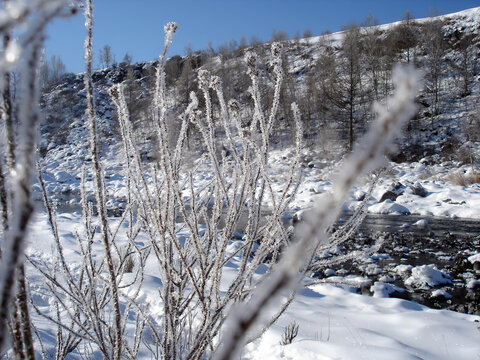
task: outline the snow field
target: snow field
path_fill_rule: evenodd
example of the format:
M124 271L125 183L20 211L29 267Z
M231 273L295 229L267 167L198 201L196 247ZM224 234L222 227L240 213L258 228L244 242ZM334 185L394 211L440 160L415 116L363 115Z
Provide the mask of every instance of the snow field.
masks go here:
M355 293L347 286L317 285L301 290L286 312L260 339L248 345L242 352L242 359L387 359L449 359L453 356L457 359L473 359L480 354L480 317L443 310L433 310L410 301L381 297L381 284L376 283L371 289L376 293L374 297L363 296ZM45 213L37 213L30 229L28 256L34 261L50 263L53 244ZM60 234L65 247L65 254L73 272L79 267L79 253L76 249L75 228L81 228L81 214L59 214L58 218ZM146 274L139 300L149 304L150 317L159 319L161 312L161 301L157 293L161 284L154 261L147 261ZM33 298L42 311L52 311L52 296L44 286L41 276L29 266L28 271ZM45 348L53 350L55 343L55 325L33 313ZM398 272L410 270L416 280L443 281L439 271L430 267L398 266ZM285 327L293 321L299 324L299 334L290 345L280 345L281 337ZM234 275L238 260L234 257L224 268L225 281L231 279ZM232 241L228 248L229 253L235 251L238 241ZM151 355L146 351L142 351L139 358L148 359ZM81 358L82 348L73 354L71 358ZM102 246L94 243L94 250L99 251ZM137 240L140 245L144 238L141 234ZM124 278L126 284L130 279Z

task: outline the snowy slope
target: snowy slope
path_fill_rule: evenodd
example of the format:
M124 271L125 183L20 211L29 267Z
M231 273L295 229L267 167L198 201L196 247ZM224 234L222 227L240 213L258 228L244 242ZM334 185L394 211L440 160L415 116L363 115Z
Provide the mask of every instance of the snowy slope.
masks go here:
M345 289L329 285L317 285L312 289L308 289L299 294L286 313L263 337L259 342L248 346L244 353L245 359L343 359L347 360L366 359L393 359L397 360L416 359L432 360L437 359L475 359L480 353L480 335L478 317L441 310L433 310L417 304L400 299L367 297L352 293ZM284 327L294 321L299 324L299 334L290 345L280 345Z
M43 102L47 120L42 129L43 135L39 151L46 156L41 162L48 191L61 205L77 206L82 167L89 164L87 152L88 143L84 112L85 92L83 85L82 74L67 77L44 95ZM370 212L390 213L395 211L384 204L378 204L383 192L394 182L400 182L406 191L395 201L406 209L413 214L456 217L480 218L480 197L477 185L466 184L462 187L451 181L456 177L466 175L475 170L457 163L428 158L409 164L389 164L391 174L382 180L369 205ZM117 82L126 80L126 69L116 68L99 70L94 75L102 152L101 156L104 166L108 190L114 198L109 205L112 212L121 207L125 196L123 175L120 170L123 163L114 107L107 93L108 87ZM315 200L316 195L329 189L335 166L324 161L326 155L306 149L305 154L304 180L291 210L292 213L310 207ZM302 74L310 69L319 55L324 42L338 43L343 37L341 32L325 36L299 40L302 46L298 48L295 41L287 41L285 48L290 64L288 70L291 74ZM449 140L444 134L446 129L459 132L466 115L462 98L453 101L448 111L435 119L440 130L438 136L427 139L430 147ZM477 31L480 26L480 7L439 17L444 23L444 30L447 35L456 31L469 32ZM279 149L271 158L272 172L278 174L278 183L282 183L281 169L288 160L291 149ZM144 89L140 97L148 97L146 76L153 63L133 65L139 86ZM410 187L418 182L427 189L427 197L411 196ZM480 88L477 81L468 101L473 104L479 98ZM346 206L353 209L356 205L355 190L351 195L352 203ZM215 58L209 66L221 66L220 58ZM395 24L381 25L379 30L386 30ZM173 98L169 98L172 112L175 112ZM341 156L339 152L331 157L337 162ZM228 61L233 64L241 60L235 58ZM36 198L40 199L41 195L37 186ZM205 178L210 169L204 169ZM367 186L357 189L364 192ZM322 146L331 147L333 142ZM298 82L303 78L299 75Z

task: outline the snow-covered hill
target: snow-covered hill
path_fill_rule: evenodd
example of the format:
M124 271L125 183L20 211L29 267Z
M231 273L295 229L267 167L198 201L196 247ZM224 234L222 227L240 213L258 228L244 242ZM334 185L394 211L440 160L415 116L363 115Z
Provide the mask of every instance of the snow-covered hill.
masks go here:
M471 79L471 93L465 96L459 96L457 69L447 64L460 62L455 47L457 42L469 35L473 36L470 46L473 75L479 67L480 41L480 7L433 19L441 21L445 41L448 45L442 59L443 78L440 93L443 99L441 112L433 117L429 91L425 91L420 98L418 119L412 122L412 130L399 142L400 156L393 157L399 164L392 162L388 171L389 175L382 180L369 205L371 212L381 213L404 212L426 215L480 218L480 191L478 186L479 136L474 134L468 140L465 133L468 124L479 124L480 78L478 74ZM45 115L40 146L40 151L48 191L62 204L77 205L79 191L82 167L89 164L87 131L85 124L85 91L83 85L83 74L65 76L59 83L45 89L42 102ZM114 107L107 90L115 83L123 82L127 90L131 114L145 161L155 160L155 139L151 132L149 111L155 62L131 65L124 64L94 72L94 79L102 158L108 189L116 200L109 204L112 213L117 213L125 194L121 171L120 138ZM292 213L309 207L317 194L329 189L330 180L336 164L345 153L343 123L329 118L321 118L321 114L315 108L310 116L303 112L305 125L315 128L306 140L307 146L304 150L304 183L299 190L299 195L292 208ZM245 67L243 60L244 49L209 57L201 52L182 58L173 56L167 64L167 78L172 137L176 136L176 118L185 107L181 99L182 90L195 90L197 70L206 69L223 77L225 92L234 98L249 99L244 77ZM297 101L303 103L307 97L321 96L307 91L306 82L320 70L317 63L329 48L339 56L344 32L284 42L286 70L296 89ZM278 168L278 182L282 182L281 169L290 152L289 116L286 110L280 113L278 139L272 161ZM375 35L380 39L389 39L390 34L400 23L377 26ZM401 183L392 204L380 202L384 193L391 190L393 183ZM271 83L267 55L259 60L265 67L261 73L263 81L267 84ZM418 66L424 63L424 55L421 46L417 44L413 51ZM426 189L425 196L411 195L411 187L418 183ZM432 19L415 20L416 31L422 31L421 26ZM265 53L265 45L257 45L254 50L260 54ZM248 120L252 109L243 109L243 117ZM357 111L369 111L367 104L359 106ZM350 208L355 207L355 194L352 192ZM404 55L400 52L395 59L402 60ZM192 159L199 155L194 149ZM193 137L193 149L198 141ZM366 190L366 186L359 188L360 192ZM316 105L321 107L321 97Z

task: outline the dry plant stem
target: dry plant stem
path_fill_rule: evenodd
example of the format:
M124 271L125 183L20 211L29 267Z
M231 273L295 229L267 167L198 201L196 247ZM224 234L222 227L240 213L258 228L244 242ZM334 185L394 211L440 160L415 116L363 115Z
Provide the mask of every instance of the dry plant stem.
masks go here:
M294 339L298 334L299 325L294 321L291 323L286 327L285 326L284 332L282 336L282 340L279 344L284 345L291 344Z
M19 264L17 279L17 288L16 303L14 307L14 312L19 313L12 318L15 323L13 327L15 330L12 334L13 340L16 344L16 353L19 358L26 358L31 359L34 357L33 342L30 327L31 326L28 309L25 281L25 272L23 263ZM11 82L10 71L5 71L2 95L3 101L3 118L6 130L6 161L9 177L14 176L13 171L16 165L15 156L15 138L12 112L11 89ZM8 208L9 210L8 202L13 200L13 193L10 194L11 199L8 199L6 186L2 169L0 167L0 192L1 196L3 225L4 233L8 230ZM6 32L3 37L4 49L8 48L10 41L10 33Z
M93 91L92 70L92 51L93 11L92 0L87 0L85 12L87 36L85 42L85 60L86 64L85 83L87 98L87 115L89 123L90 143L90 150L92 158L92 163L94 175L96 201L98 213L100 219L101 235L105 253L109 277L109 282L114 312L113 340L112 359L117 360L121 359L122 351L122 329L121 324L122 320L116 276L116 271L113 262L111 251L112 244L109 238L108 220L106 215L104 190L101 170L98 157L96 126L96 118Z
M0 195L1 217L1 224L3 232L4 234L7 228L8 230L8 208L9 210L8 202L6 184L5 178L3 170L2 159L0 159ZM2 256L1 248L0 249L0 260Z
M25 357L21 333L21 327L20 322L18 319L18 313L15 302L14 304L12 304L13 309L11 317L12 317L9 323L9 327L10 333L12 337L11 344L12 342L12 349L14 354L17 359L25 359Z
M245 244L236 251L243 251L242 264L238 271L236 279L232 281L229 289L217 306L217 311L211 319L209 325L200 331L201 335L186 358L195 358L204 351L206 345L210 344L222 326L225 318L223 312L228 305L245 297L250 293L251 288L245 288L246 283L251 283L254 270L268 254L267 250L269 246L275 249L288 239L281 223L275 214L280 211L285 202L275 200L269 178L266 174L266 167L264 149L268 148L269 133L262 137L262 144L260 148L245 138L238 139L245 149L252 149L256 162L252 162L252 158L248 152L244 150L244 159L238 163L245 166L237 172L244 177L234 177L234 182L228 187L232 192L231 199L238 199L238 205L233 202L227 212L226 225L221 234L221 242L215 247L217 254L224 254L226 244L225 240L229 238L230 231L234 229L242 209L241 205L249 196L252 200L248 206L247 212L254 216L249 216L249 221L244 239ZM269 222L269 226L259 228L259 214L258 209L263 199L263 195L256 197L258 187L260 192L267 190L272 196L274 205L273 214ZM264 245L266 251L256 251L255 255L251 262L248 261L253 240L259 232L261 232L269 245ZM235 254L231 254L227 259L224 255L217 255L215 270L215 278L219 279L218 275L223 267ZM232 119L239 134L244 132L236 122L238 118L234 111L238 108L236 102L232 101L228 104L232 110ZM221 86L216 82L220 81L213 76L211 83L216 91L221 91ZM288 181L280 197L282 199L292 182ZM276 243L272 241L277 232L282 240ZM218 297L219 291L218 286L214 286L214 292ZM252 90L253 96L256 96L259 104L259 94ZM258 118L264 115L257 112L255 116L259 124ZM222 108L222 94L218 94L220 104ZM251 181L251 173L255 175L256 181ZM235 151L233 151L235 160L240 158L235 156ZM226 118L223 110L222 117ZM263 184L258 182L263 179ZM209 131L201 131L205 134ZM227 128L224 133L228 134ZM229 122L223 120L224 124ZM219 284L218 280L214 282Z
M7 324L8 310L14 287L15 275L15 269L22 259L24 240L26 235L28 222L33 211L33 207L30 200L30 192L34 153L35 131L39 116L37 106L37 97L38 91L36 73L40 49L40 44L38 40L30 45L25 51L26 62L22 82L24 98L18 114L20 126L20 145L21 166L16 166L15 179L12 179L12 184L17 184L13 190L14 206L12 210L12 218L4 239L4 257L2 258L1 271L2 276L0 286L0 348L4 346Z
M133 140L133 132L123 92L123 86L115 85L110 92L117 108L125 152L133 161L127 161L134 191L146 233L151 239L150 247L158 261L162 286L160 295L164 305L161 334L154 333L163 358L184 357L188 359L199 359L214 348L214 340L222 326L225 316L224 312L231 304L248 295L252 287L245 288L252 280L243 280L245 276L253 276L254 272L249 265L249 255L254 239L267 238L270 245L256 254L251 266L257 267L268 254L269 246L274 249L289 240L279 217L288 203L286 196L293 182L293 169L284 190L277 199L267 175L267 157L262 151L268 151L269 126L262 120L264 132L260 147L244 136L235 110L229 117L223 96L220 80L203 71L199 76L207 110L205 117L195 111L199 101L191 94L191 102L181 119L180 134L175 148L170 149L165 116L165 93L163 61L166 51L165 46L157 70L156 95L153 103L160 146L159 166L152 166L153 173L148 173L148 168L141 163L139 153ZM181 162L188 121L196 124L205 141L209 163L214 169L214 177L204 188L195 189L193 171L185 179L181 180ZM243 270L239 271L238 280L225 295L220 290L223 267L234 255L226 256L226 249L248 201L247 212L257 218L248 226L246 245L241 246ZM233 158L229 159L217 153L214 135L214 123L210 88L214 89L220 102L221 120ZM260 207L266 193L272 196L274 204L271 226L260 227ZM179 242L178 233L181 229L175 222L177 212L181 215L190 236L184 243ZM166 33L166 45L168 47L174 27L170 24L165 27ZM141 310L144 320L153 331L154 326ZM219 226L223 209L225 209L225 226ZM206 227L204 234L199 233L199 225L203 222ZM185 201L184 192L188 188L191 198ZM243 159L238 154L238 146L243 147ZM282 241L275 243L272 239L277 235ZM275 98L280 96L277 85ZM259 105L258 85L256 94ZM229 126L238 133L231 133Z
M12 335L17 345L17 356L29 359L34 359L33 338L31 332L31 325L28 307L25 279L25 271L23 262L18 265L17 274L17 286L16 303L13 310L18 314L14 318L15 325L13 326L16 330ZM7 140L6 145L8 177L14 176L13 171L16 165L15 156L15 144L13 123L10 80L10 73L6 71L4 81L5 81L2 95L4 107L4 119L5 123ZM8 231L8 197L7 199L3 173L2 171L1 180L3 211L4 231ZM4 48L7 47L10 41L10 36L7 32L4 36ZM14 197L12 192L11 197Z
M144 214L151 219L149 223L156 224L157 233L160 237L163 248L157 248L154 232L152 239L152 247L163 269L162 281L164 285L162 292L162 298L164 302L164 312L166 316L163 323L164 327L162 344L164 356L168 358L175 357L182 332L177 330L185 325L180 325L179 320L174 314L179 313L182 317L182 313L193 298L190 294L181 308L176 296L182 298L184 289L184 281L190 278L194 291L202 303L203 294L191 269L192 264L188 257L188 251L181 246L176 235L174 211L166 209L176 209L175 203L179 204L182 212L186 212L181 196L178 180L179 159L176 158L181 152L184 141L184 136L180 135L174 155L170 154L167 139L167 128L163 116L164 110L158 108L153 111L159 118L157 130L161 145L161 169L166 178L162 183L155 182L154 192L159 200L165 201L162 211L163 215L159 218L154 214L159 213L155 210L153 200L150 196L149 188L144 175L140 176L142 180L136 184L143 183L147 204ZM127 121L123 121L122 128L127 130L122 132L129 147L133 150L139 172L142 175L142 169L137 152L133 143L129 127L128 114L123 99L123 92L121 88L111 90L113 97L117 99L117 106L121 115L120 120L126 117ZM160 69L157 73L157 94L156 98L161 101L154 102L154 107L163 106L164 99L163 61L160 61ZM187 113L183 121L181 134L185 134ZM178 267L172 259L177 256L180 262ZM168 24L166 30L166 45L169 35ZM196 105L192 104L186 112L190 112ZM157 173L155 169L154 179L157 179ZM179 282L174 279L186 279ZM145 205L145 200L139 203ZM165 196L159 197L162 192ZM166 53L164 49L162 56ZM204 305L204 310L208 308ZM185 273L186 277L181 273Z
M2 117L5 125L6 137L6 157L7 169L14 169L15 163L15 140L13 120L12 112L11 89L11 76L9 71L6 71L4 75L4 81L2 94L3 104L3 112ZM3 38L4 42L4 49L6 49L10 42L10 33L5 33Z
M340 170L341 175L337 180L334 193L326 198L323 204L313 211L305 223L300 226L296 234L298 240L287 249L279 264L275 265L262 284L261 288L257 288L249 302L238 307L231 318L229 327L225 330L221 346L215 355L215 359L224 360L234 358L247 333L257 322L261 313L273 300L286 291L290 291L298 287L299 274L303 273L309 264L306 255L320 244L328 242L327 228L336 218L348 192L358 178L378 167L381 157L391 144L393 137L400 132L402 124L415 113L414 99L418 89L416 74L401 73L397 70L395 82L398 88L396 93L391 102L391 107L388 112L384 109L379 109L378 121L364 138L363 148L353 153Z
M268 157L269 140L271 127L277 111L281 85L283 78L283 73L277 69L281 64L278 51L276 54L277 44L273 44L272 49L273 57L278 60L275 63L275 72L277 76L274 97L272 103L268 126L265 125L264 115L261 106L261 97L258 85L258 71L256 68L256 57L252 52L246 55L247 64L249 67L248 73L252 82L252 86L250 90L255 106L255 120L251 126L251 130L255 131L254 126L257 122L260 124L262 140L262 146L260 149L253 143L245 141L244 145L247 150L246 154L248 154L248 149L252 148L258 157L259 166L253 172L253 183L257 185L262 178L258 198L258 203L262 204L265 186L269 185L268 177L266 174L266 168ZM245 231L248 237L245 239L248 243L248 247L244 250L241 264L235 281L231 282L234 288L229 289L229 293L236 293L241 292L247 281L264 258L258 256L252 260L252 264L249 268L247 276L245 276L250 253L257 236L259 229L261 213L261 206L256 206L257 188L255 185L251 192L251 205L249 209L247 226ZM248 169L247 156L245 156L244 169ZM285 186L284 195L288 190L291 184L290 182ZM272 199L275 205L275 197L272 190ZM251 180L244 178L244 184ZM266 246L266 242L262 242L262 246ZM265 233L266 238L268 235L268 229ZM250 171L245 171L245 174L250 174ZM274 214L277 210L274 204Z
M11 80L10 71L5 71L4 74L2 94L3 105L2 110L2 118L5 124L6 142L6 168L11 176L10 171L14 169L15 163L15 150L14 133L12 112L11 89ZM6 183L3 170L3 166L0 166L0 199L2 206L2 212L3 228L4 234L8 227L8 213L9 209L8 202L13 199L8 199ZM3 37L3 49L7 49L10 43L11 35L9 30L5 30ZM7 5L9 1L5 1L5 5ZM14 196L11 192L9 196Z
M35 355L33 339L31 327L32 325L30 319L28 304L28 298L26 286L26 281L24 264L22 263L18 265L17 273L17 293L16 300L20 323L21 325L22 340L26 357L26 359L33 360L35 359Z
M33 210L30 200L30 192L35 143L35 132L39 117L38 110L38 91L37 70L44 29L54 16L59 14L64 5L63 1L39 1L32 4L15 4L20 6L9 7L6 1L1 25L5 50L1 60L3 86L2 87L3 109L2 116L5 122L7 169L10 196L5 196L4 209L9 209L6 205L11 200L11 217L8 219L8 212L4 212L4 220L9 219L5 225L4 244L4 257L2 263L2 269L0 309L0 348L4 345L6 328L5 324L10 299L12 295L14 279L17 279L17 292L15 308L16 314L13 318L15 322L13 334L17 356L23 358L34 359L33 340L29 315L24 271L22 258L23 246L29 219ZM16 64L6 61L5 55L10 44L10 36L19 28L16 44L19 49L19 56L13 61L19 64L18 70L20 74L21 100L18 107L17 115L19 142L15 142L9 71ZM15 267L18 263L17 276L14 276Z
M327 229L327 233L329 233L329 239L328 243L322 244L318 243L312 254L308 263L309 265L307 271L313 273L322 269L322 268L343 262L349 259L357 257L361 255L367 255L375 251L379 248L384 238L380 238L381 241L376 244L369 249L358 252L353 252L343 255L327 259L316 260L316 254L320 251L325 251L341 244L348 240L358 229L366 216L367 215L366 206L370 198L375 187L383 172L380 171L371 183L368 191L362 203L357 207L352 215L347 222L338 229L335 233L331 234L329 229Z

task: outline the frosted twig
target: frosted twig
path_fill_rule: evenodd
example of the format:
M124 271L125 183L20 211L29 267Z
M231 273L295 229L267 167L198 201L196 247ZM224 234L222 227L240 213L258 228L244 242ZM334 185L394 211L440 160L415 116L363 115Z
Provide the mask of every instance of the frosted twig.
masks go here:
M96 203L100 220L101 235L103 243L109 275L109 283L114 310L113 344L112 355L112 360L120 360L122 353L122 341L123 334L121 319L121 312L118 292L117 277L111 252L112 241L109 237L109 224L107 218L105 206L105 190L102 178L102 173L98 157L96 121L95 105L93 89L92 72L93 5L91 0L87 0L85 12L87 36L85 42L85 56L86 70L84 78L87 97L87 107L86 111L89 123L90 145L90 150L94 175L95 187Z
M0 62L0 71L2 80L9 80L4 74L10 70L8 64L20 63L20 57L24 57L18 72L22 73L20 86L23 98L18 110L17 118L19 125L18 151L13 150L16 144L12 141L12 131L8 130L12 124L11 107L4 112L8 122L7 126L8 162L10 166L7 170L12 186L11 191L13 198L12 216L9 220L8 229L4 237L4 251L0 270L2 275L0 279L0 349L4 345L7 326L6 325L15 277L14 273L18 263L22 260L23 248L29 220L33 210L30 199L30 189L34 165L35 141L35 133L39 116L38 103L38 94L37 69L41 45L43 40L43 31L48 22L59 12L64 4L64 1L53 1L49 3L39 2L38 7L26 5L15 20L8 22L13 19L8 12L11 8L2 9L4 16L3 23L0 27L6 36L5 41L10 45L8 34L14 32L16 26L25 21L25 30L22 34L19 42L18 51L14 57L10 52L3 53ZM22 293L18 303L22 308L23 341L27 355L31 357L33 353L33 344L28 317L25 298L26 294L24 279L22 279L21 286ZM2 84L2 91L4 98L9 96L6 84ZM32 13L36 15L27 19L22 14L28 15ZM13 162L15 152L18 158L18 163ZM3 105L9 107L9 98Z

